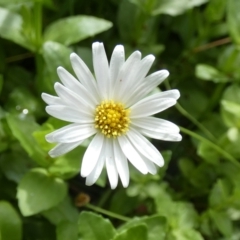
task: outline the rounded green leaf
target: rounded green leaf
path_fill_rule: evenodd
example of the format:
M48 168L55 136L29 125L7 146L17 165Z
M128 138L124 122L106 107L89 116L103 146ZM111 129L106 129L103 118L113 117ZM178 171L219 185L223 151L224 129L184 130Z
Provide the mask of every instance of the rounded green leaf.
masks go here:
M81 16L77 16L64 18L57 21L48 26L45 32L44 37L45 41L55 41L63 44L68 46L69 45L75 43L102 32L108 30L111 26L112 28L112 23L106 20L90 16L86 16L82 15Z
M38 87L40 92L41 91L50 93L55 94L54 88L54 84L59 78L56 71L57 67L61 66L65 68L67 70L71 72L71 66L69 58L72 51L71 49L57 42L48 41L43 44L42 52L44 60L46 64L46 68L44 68L44 70L42 74L42 76L38 77L37 82Z
M19 206L21 211L24 216L29 216L43 211L51 208L55 206L62 201L65 196L67 192L67 188L66 183L62 180L48 175L45 169L34 169L26 174L21 181L17 189L17 195Z
M0 203L0 240L21 240L22 236L22 225L21 220L19 216L13 207L8 202L2 201Z
M108 219L104 219L102 216L91 212L87 212L83 211L80 215L79 217L78 226L79 232L81 239L88 240L108 240L113 238L115 234L115 230L111 223Z
M19 141L22 146L32 159L40 165L45 167L49 165L51 163L49 160L47 153L44 152L37 143L32 134L34 131L38 130L40 126L35 122L34 118L30 117L31 116L19 117L18 115L14 114L9 114L6 119L9 126L15 138Z
M15 13L3 8L0 8L0 36L5 39L9 40L26 48L30 50L34 50L34 48L32 44L30 44L22 34L22 27L23 21L21 16Z
M216 211L212 209L210 210L209 211L210 215L217 228L224 236L229 237L232 235L233 231L233 224L226 212L222 211Z
M75 223L64 221L65 222L61 222L57 227L57 231L56 229L57 235L57 240L65 240L69 239L74 240L78 240L78 232L77 223Z
M118 234L112 239L115 240L148 240L147 230L147 226L145 224L141 224L136 226L135 226L124 231L119 234Z
M64 221L76 223L78 219L79 214L77 209L73 204L68 195L67 197L56 206L48 210L41 213L44 217L48 219L52 224L57 225L61 223L62 222L66 222Z
M200 233L197 231L193 229L177 229L173 231L172 234L175 237L172 239L177 240L204 240Z
M233 127L240 128L240 112L239 114L240 106L240 86L237 84L232 84L225 90L221 101L221 111L222 117L225 123L228 127Z
M201 79L204 80L212 81L217 83L222 82L228 82L229 80L229 78L222 73L217 69L209 65L205 64L197 64L195 71L196 76Z
M209 0L190 0L192 1L186 0L180 0L182 1L176 0L163 0L161 1L156 1L156 4L152 10L152 15L165 14L167 14L171 16L175 16L179 15L183 13L187 10L203 4L207 2Z
M166 235L168 230L166 218L159 215L154 215L156 216L150 216L138 218L134 218L123 225L118 229L118 233L119 231L120 233L124 231L133 229L133 227L141 226L143 225L147 227L147 239L149 240L153 240L157 239L160 240L164 240L166 239ZM133 238L128 238L131 239Z
M225 205L227 206L228 202L230 198L231 190L231 186L230 182L226 179L218 179L216 183L214 185L209 195L209 202L210 206L215 207L215 208L222 207Z

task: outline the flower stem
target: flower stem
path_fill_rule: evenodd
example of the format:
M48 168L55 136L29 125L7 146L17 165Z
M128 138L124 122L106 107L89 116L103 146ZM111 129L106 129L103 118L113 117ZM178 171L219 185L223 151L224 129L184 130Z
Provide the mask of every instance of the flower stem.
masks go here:
M185 128L181 127L180 126L180 130L184 133L202 142L204 142L210 146L213 149L221 154L227 159L230 161L236 166L240 168L240 164L236 158L235 158L230 154L214 143L203 137Z
M215 142L216 140L215 136L203 125L195 118L190 114L189 114L178 102L175 106L180 113L187 118L199 128L211 141ZM165 84L166 88L170 90L171 88L171 87L168 81L165 81Z
M216 141L216 139L210 131L195 118L184 109L181 105L177 103L175 106L180 113L187 118L199 128L211 141Z
M42 6L40 2L36 1L34 4L33 13L34 11L34 21L35 37L35 45L37 52L38 52L41 47L42 43Z
M131 220L131 218L126 217L112 212L101 208L88 203L89 204L87 204L84 206L90 209L100 213L106 215L110 217L124 221L126 221L126 222Z

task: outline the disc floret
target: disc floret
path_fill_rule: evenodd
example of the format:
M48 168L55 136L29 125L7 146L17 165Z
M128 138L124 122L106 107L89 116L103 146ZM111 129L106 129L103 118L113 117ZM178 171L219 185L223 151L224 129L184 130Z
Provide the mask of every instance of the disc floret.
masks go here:
M110 137L114 137L120 136L124 134L128 131L129 127L130 120L129 117L130 110L125 108L123 104L112 100L106 100L108 101L103 101L96 107L95 118L95 128L100 129L101 133L110 138Z

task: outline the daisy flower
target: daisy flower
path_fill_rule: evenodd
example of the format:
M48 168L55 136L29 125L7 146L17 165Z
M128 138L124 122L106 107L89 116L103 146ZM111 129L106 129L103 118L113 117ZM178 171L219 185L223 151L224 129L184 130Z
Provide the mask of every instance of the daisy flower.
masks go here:
M91 185L96 182L105 166L112 190L117 187L119 174L123 187L129 186L129 170L128 161L143 174L155 174L157 170L156 165L160 167L164 166L164 159L160 153L146 137L168 141L180 141L181 137L178 126L166 120L161 119L151 116L174 105L180 94L178 90L170 90L149 95L170 73L166 70L161 70L146 76L155 58L152 54L141 59L141 54L138 50L134 52L125 60L125 54L123 45L117 45L114 49L109 63L102 43L96 42L92 44L94 77L81 58L73 52L70 56L71 64L77 78L61 67L56 70L62 83L55 82L54 88L58 96L53 96L45 93L41 94L43 99L48 105L46 108L47 114L57 118L71 123L45 136L48 142L58 144L48 153L52 157L56 157L71 151L88 138L93 137L82 159L81 176L86 178L86 184Z

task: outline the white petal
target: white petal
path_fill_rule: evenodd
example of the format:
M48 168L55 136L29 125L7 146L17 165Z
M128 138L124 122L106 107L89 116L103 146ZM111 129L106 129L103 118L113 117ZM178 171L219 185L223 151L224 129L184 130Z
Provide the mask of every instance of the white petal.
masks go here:
M169 75L169 71L164 69L162 70L160 70L151 74L144 79L143 82L145 85L145 86L150 88L149 91L153 90L156 87L162 83Z
M46 108L46 112L50 115L61 120L70 122L83 123L90 123L94 122L94 116L90 114L86 114L86 113L80 111L81 109L76 110L67 106L57 105L53 105L51 106L47 106Z
M136 80L139 80L140 81L144 79L151 67L155 59L155 58L152 54L148 55L141 60L139 67L139 71L138 71L136 76Z
M91 136L97 132L96 127L95 129L94 124L90 123L91 124L78 124L74 123L61 128L51 133L46 135L46 140L49 142L55 142L70 143L83 140Z
M54 158L67 153L69 152L78 146L83 142L83 140L81 141L70 143L61 143L57 144L54 148L49 151L49 155L53 158Z
M114 90L114 100L123 102L122 101L121 97L121 93L124 91L121 89L126 89L126 87L132 79L132 77L138 70L139 63L141 59L141 53L138 51L134 51L136 52L133 52L122 66L118 75L117 80L115 83ZM125 90L125 94L129 94L128 90L127 93Z
M91 92L87 91L85 87L74 77L67 71L62 67L58 67L57 70L58 75L60 79L64 85L78 96L82 96L82 99L88 103L89 101L92 105L96 105L97 103L97 101L95 97L94 99L94 94Z
M155 99L168 98L172 98L176 100L180 97L180 93L179 90L175 89L171 89L171 90L160 92L152 95L144 99L146 100L144 101L149 100Z
M169 76L169 72L166 70L161 70L159 71L154 73L150 75L143 80L131 93L129 97L126 101L127 101L126 107L128 107L136 103L140 100L142 99L153 90L164 80Z
M164 165L164 160L161 154L160 153L147 139L132 128L127 132L127 135L134 147L144 156L155 163L156 164L161 167Z
M132 68L128 74L128 78L126 78L126 83L121 89L120 98L124 104L128 104L129 96L136 88L141 83L148 72L155 58L153 55L148 55L140 61L136 67L137 68ZM126 92L127 90L128 94L126 94Z
M85 153L82 161L81 172L81 176L84 177L88 176L92 171L96 165L100 155L102 148L103 146L104 148L104 135L100 133L97 133L89 145Z
M116 166L121 180L122 182L123 187L125 187L126 188L129 184L129 171L127 158L126 158L121 149L117 140L114 140L113 143L114 154Z
M70 58L72 65L74 71L76 75L79 80L87 90L92 97L94 97L97 102L101 101L100 100L99 94L98 94L96 82L92 74L89 69L83 61L77 54L73 53L70 56Z
M106 147L105 151L106 157L106 167L107 173L109 180L111 188L111 189L115 189L117 187L118 181L118 174L117 169L115 164L113 148L113 144L111 139L106 139Z
M94 113L93 112L95 108L93 103L88 101L88 100L84 94L80 95L78 95L69 89L60 84L61 83L56 82L54 85L55 90L59 97L66 103L70 106L74 106L78 109L79 108L81 108L81 110L87 113L90 112Z
M105 159L105 148L103 147L96 164L94 168L91 172L86 178L86 185L89 186L93 185L96 182L100 175L102 171L104 165Z
M146 117L160 112L176 104L176 100L172 98L162 98L160 101L155 99L155 100L146 101L139 104L139 103L136 104L130 108L131 110L130 114L131 118L135 118Z
M178 90L174 89L172 90L170 90L153 94L141 100L134 105L135 106L137 106L139 104L152 101L156 100L160 101L165 98L169 99L169 98L171 99L172 98L176 100L180 97L180 92Z
M132 119L131 124L140 128L146 129L151 131L167 133L179 133L180 130L178 126L171 122L163 119L152 117L145 117L141 118L138 118Z
M120 70L125 60L125 56L124 47L121 45L117 45L114 49L114 50L111 57L110 64L110 93L109 98L111 99L114 95L114 91L113 91L115 84L116 80L117 81Z
M141 156L145 163L148 169L148 172L153 175L155 175L157 173L157 169L153 162L146 158L147 157Z
M121 148L124 154L133 165L136 168L142 173L145 174L147 174L148 171L146 165L139 154L138 153L134 148L131 143L126 136L122 135L123 136L118 137L118 141Z
M104 100L108 99L109 95L109 90L110 92L109 85L109 67L107 58L103 44L98 42L94 42L92 46L93 56L93 65L95 74L97 81L97 85L101 96Z
M180 141L182 140L182 136L178 133L174 133L168 132L170 133L164 132L157 132L152 130L144 129L139 129L141 128L137 129L144 135L151 138L167 141Z
M58 97L54 96L44 93L42 93L41 96L42 98L45 102L46 103L49 105L65 105L63 101Z

